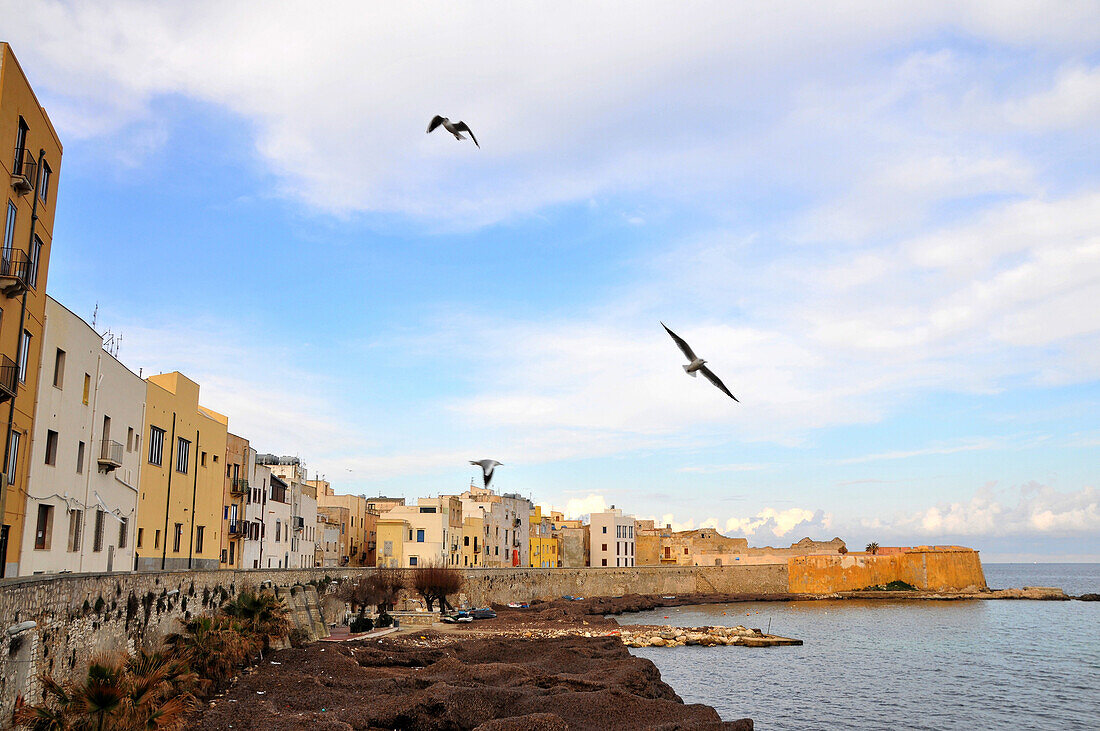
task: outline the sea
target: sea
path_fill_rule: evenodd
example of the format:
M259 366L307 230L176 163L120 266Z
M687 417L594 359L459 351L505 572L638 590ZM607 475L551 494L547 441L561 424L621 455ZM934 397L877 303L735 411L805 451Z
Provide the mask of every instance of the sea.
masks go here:
M1001 600L941 601L907 600L822 600L810 601L737 603L667 608L616 617L621 624L669 624L675 626L742 625L805 641L803 646L764 648L721 647L637 648L630 651L655 663L667 683L687 702L713 706L725 721L751 717L757 729L1100 729L1100 602ZM1071 594L1100 593L1100 564L984 564L989 587L1055 586Z

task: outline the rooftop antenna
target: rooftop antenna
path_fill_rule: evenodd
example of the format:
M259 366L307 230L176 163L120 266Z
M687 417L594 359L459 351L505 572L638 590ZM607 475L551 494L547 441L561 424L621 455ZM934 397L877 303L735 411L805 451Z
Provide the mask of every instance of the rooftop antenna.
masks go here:
M93 313L92 322L92 327L95 331L97 321L98 309L98 302L97 300Z

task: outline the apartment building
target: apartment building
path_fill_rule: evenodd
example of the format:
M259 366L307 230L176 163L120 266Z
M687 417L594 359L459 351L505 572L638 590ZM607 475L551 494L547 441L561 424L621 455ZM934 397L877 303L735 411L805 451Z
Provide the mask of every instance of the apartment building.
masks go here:
M376 566L377 528L378 510L368 506L368 498L362 495L336 494L331 484L323 479L307 481L316 488L318 509L326 507L340 507L347 511L346 533L348 544L348 566Z
M251 528L245 516L245 508L249 495L250 459L254 460L254 453L250 448L248 440L235 434L227 434L223 491L220 567L224 569L237 569L250 567L244 562L243 551L243 543Z
M257 456L265 464L271 469L272 475L280 477L288 487L288 501L292 508L291 517L290 550L286 560L290 562L282 567L301 568L309 568L315 565L317 558L317 488L308 482L306 468L297 457L278 457L268 454Z
M147 380L145 422L138 511L137 566L141 570L217 569L220 561L224 484L223 462L227 450L228 418L199 404L199 385L178 372L150 376Z
M37 398L26 495L30 518L25 522L18 574L129 571L135 567L134 549L146 388L145 382L104 349L102 336L84 321L52 298L47 297Z
M0 181L4 181L0 201L0 417L7 421L3 439L3 477L0 481L0 577L18 574L28 509L35 511L31 519L37 520L37 503L27 504L28 484L36 396L38 391L46 301L45 295L63 147L44 109L40 105L9 44L0 41Z
M400 520L406 524L402 545L404 566L414 568L418 566L435 565L458 566L461 560L463 514L461 501L455 496L442 496L435 498L420 498L415 506L400 505L393 507L380 517L379 526L384 518L389 521Z
M345 567L351 565L350 543L353 530L351 526L353 516L352 512L348 507L337 505L319 505L317 509L318 513L318 530L325 534L320 537L324 545L323 550L325 562L329 559L330 548L327 533L330 526L334 527L336 536L334 548L337 552L332 566Z
M534 505L524 497L514 494L498 495L490 489L472 485L459 496L462 506L463 514L467 516L480 516L483 524L483 565L488 567L527 566L529 561L529 535L528 520Z
M475 515L463 515L461 558L463 567L479 567L484 565L485 556L484 551L484 525L483 514L479 509Z
M377 531L378 539L377 566L389 568L400 568L406 566L404 548L406 536L410 535L410 527L408 522L402 518L393 516L388 511L381 514L377 522Z
M245 529L241 542L242 560L242 568L257 568L266 567L263 554L263 549L267 528L265 521L267 514L267 503L270 492L271 473L269 467L257 463L257 453L250 445L248 464L248 484L245 497L244 513Z
M611 506L609 510L590 514L590 562L592 567L629 567L635 565L635 553L634 516L623 514L622 510Z
M529 519L529 537L530 567L551 568L560 566L560 538L554 534L551 516L543 514L541 506L536 506Z

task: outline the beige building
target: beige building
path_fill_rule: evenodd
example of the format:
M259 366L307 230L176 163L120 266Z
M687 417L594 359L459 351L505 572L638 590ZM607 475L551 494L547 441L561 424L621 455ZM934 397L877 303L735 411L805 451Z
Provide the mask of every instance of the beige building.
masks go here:
M623 514L622 510L611 506L609 510L590 514L590 566L595 567L629 567L635 565L636 554L635 550L634 521L633 516Z
M416 506L394 506L380 517L379 526L382 518L390 520L403 520L407 525L402 547L404 567L412 567L432 565L442 565L459 566L461 561L463 516L461 500L453 496L443 496L436 498L419 498Z
M469 516L463 515L461 556L462 560L461 567L480 567L484 565L484 526L483 515L479 510L476 515Z
M245 508L249 495L250 459L254 459L248 440L229 432L227 439L223 496L220 567L224 569L238 569L251 567L244 562L243 544L250 527L245 517Z
M405 540L409 534L410 528L409 523L402 518L391 516L389 512L384 512L379 517L377 524L378 545L377 562L378 567L395 568L406 567L404 550Z
M0 41L0 180L4 183L0 197L0 408L7 425L3 437L3 470L0 485L0 577L18 574L28 508L34 511L31 521L37 518L38 503L26 501L36 396L39 392L39 365L41 361L47 278L62 152L62 145L44 109L40 105L9 45Z
M341 566L344 559L347 555L346 538L342 532L344 528L342 523L330 516L332 512L342 510L338 508L323 508L318 508L318 533L321 556L320 566L326 568L333 568Z
M138 533L136 543L139 570L217 569L219 565L224 491L223 467L228 429L228 418L199 404L199 385L178 372L149 376L147 383L145 420L138 514Z
M346 531L349 565L354 566L376 566L377 522L379 511L368 506L368 499L363 495L336 494L330 483L325 480L313 480L308 482L317 490L318 509L326 507L338 507L347 511L347 520Z
M270 468L273 476L277 476L285 482L288 488L287 497L291 510L290 552L283 567L300 568L309 568L314 566L317 558L317 488L308 481L305 467L297 457L277 457L267 454L257 457Z
M131 571L134 567L134 545L146 387L146 383L103 348L103 338L83 320L47 296L37 401L27 487L31 518L25 524L19 573Z
M527 566L530 559L529 548L529 516L534 507L530 501L516 494L498 495L490 489L473 485L459 496L464 516L480 516L483 526L483 566L490 567Z
M651 521L640 521L637 530L637 541L638 565L719 566L754 564L785 564L791 556L826 555L838 555L846 552L845 544L841 539L835 538L829 541L815 541L807 537L785 548L765 547L749 547L747 539L726 537L713 528L706 528L683 531L672 531L669 525L659 528Z

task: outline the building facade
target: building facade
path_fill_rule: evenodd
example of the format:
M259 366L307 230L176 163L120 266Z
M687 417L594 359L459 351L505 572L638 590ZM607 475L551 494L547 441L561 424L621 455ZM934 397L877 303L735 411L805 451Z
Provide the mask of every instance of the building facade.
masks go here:
M243 549L244 540L250 528L245 515L245 508L249 495L249 463L252 453L248 440L229 432L227 435L223 492L220 567L224 569L237 569L251 567L244 562Z
M19 574L127 571L135 569L134 549L146 383L103 348L103 339L86 322L51 298L47 298L37 401L27 487L30 520L25 522Z
M40 105L9 44L0 42L0 180L3 186L0 198L0 415L6 422L3 438L3 468L0 491L0 577L18 573L28 507L33 507L37 518L37 504L29 506L27 500L31 445L42 348L47 278L62 151L62 145L44 109Z
M612 506L608 511L590 514L590 562L592 567L629 567L635 565L636 557L634 528L635 522L633 516L623 514L622 510Z
M137 562L138 570L218 569L220 562L224 485L223 470L228 430L228 418L199 405L199 385L177 372L152 376L147 379L146 408L138 511Z

